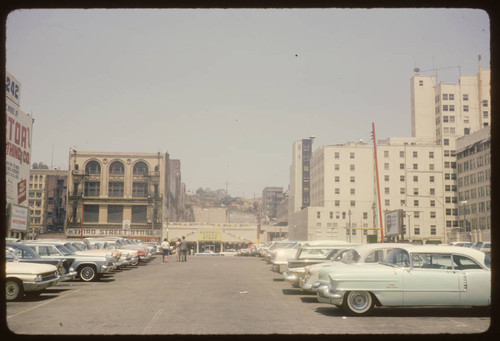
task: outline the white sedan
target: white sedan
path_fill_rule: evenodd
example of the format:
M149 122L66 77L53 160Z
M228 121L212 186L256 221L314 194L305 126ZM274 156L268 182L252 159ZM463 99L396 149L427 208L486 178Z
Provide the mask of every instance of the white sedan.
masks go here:
M45 289L53 285L59 281L58 269L53 265L49 264L31 263L20 262L13 253L6 251L6 261L5 265L6 273L5 285L6 289L6 301L13 301L21 298L25 295L31 297L37 297Z
M362 264L342 267L335 270L329 271L325 268L320 272L319 280L312 285L317 294L318 301L335 305L351 315L365 315L370 313L375 306L386 306L390 307L407 306L491 306L491 261L489 255L477 250L469 248L450 246L426 245L418 246L410 245L397 248L391 251L383 262L376 265L366 265Z

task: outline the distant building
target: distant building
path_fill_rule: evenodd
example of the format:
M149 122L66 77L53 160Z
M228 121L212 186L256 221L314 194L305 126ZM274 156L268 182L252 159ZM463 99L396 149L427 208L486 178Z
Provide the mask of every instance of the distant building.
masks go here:
M458 217L460 230L458 240L491 240L491 140L490 127L486 127L476 132L463 137L457 140L457 171L458 177L457 181L458 187Z
M277 217L277 208L279 204L284 199L283 191L283 187L264 187L262 195L262 204L263 214L266 221L275 221Z
M177 221L181 218L178 213L182 211L183 198L182 189L180 178L180 163L175 160L170 160L168 153L141 153L83 152L72 150L69 156L68 196L66 233L67 237L94 236L124 236L152 240L158 240L162 238L162 227L166 227L168 222Z
M290 168L289 209L289 213L295 213L310 205L310 159L312 154L313 142L314 137L310 137L312 138L299 140L293 143L292 154L292 164Z
M29 227L27 237L30 238L40 234L54 232L63 232L65 223L67 198L67 190L68 170L32 169L30 173L29 194Z

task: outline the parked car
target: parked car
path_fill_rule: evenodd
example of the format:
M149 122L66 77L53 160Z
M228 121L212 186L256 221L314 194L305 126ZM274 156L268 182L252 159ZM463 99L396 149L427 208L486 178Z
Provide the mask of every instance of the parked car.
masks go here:
M149 250L149 248L144 246L144 247L133 245L126 243L120 239L119 238L115 238L111 239L103 238L105 239L99 239L105 241L114 248L116 249L133 251L137 253L138 260L137 264L131 264L136 266L139 262L143 262L147 260L151 259L151 255L148 250Z
M450 246L459 246L466 247L470 247L474 244L472 242L457 241L449 243Z
M43 258L32 248L28 246L23 243L19 243L15 242L14 243L8 242L6 245L6 250L14 253L18 257L20 262L34 263L45 264L50 264L56 267L58 270L60 278L58 279L63 281L71 279L72 275L72 267L74 260L73 258L65 257L56 257L49 259Z
M219 255L222 256L233 256L237 255L238 252L234 249L227 249L227 250L219 252Z
M6 257L5 272L6 301L12 301L20 299L24 296L33 297L39 296L43 290L53 285L59 281L58 269L54 265L38 263L22 262L20 260L13 252L6 250L5 257Z
M334 271L320 271L319 280L312 285L317 292L318 301L335 305L351 315L357 316L370 314L375 306L401 307L434 306L491 306L491 261L490 256L480 251L469 248L450 246L427 245L417 246L410 245L394 249L389 253L384 261L376 265L356 264L339 267Z
M193 254L196 256L220 256L220 254L210 250L205 250L205 251Z
M40 242L36 243L30 240L26 240L23 244L28 246L32 248L41 258L50 259L66 259L69 263L67 264L68 268L67 272L62 277L60 274L60 281L73 280L75 279L78 273L74 267L75 259L76 261L77 256L66 253L61 252L56 246L49 243L42 243Z
M121 259L125 258L124 265L131 265L136 266L139 262L138 250L126 249L118 249L121 253ZM101 249L117 250L115 241L112 241L95 238L86 238L90 244L95 246Z
M294 256L301 247L310 246L346 245L351 244L347 242L340 240L315 240L313 241L298 241L288 247L276 250L272 252L272 271L281 273L285 272L288 265L288 259Z
M335 267L341 267L345 264L376 264L379 262L384 260L388 253L393 249L400 246L404 247L408 244L396 243L372 243L366 244L356 245L337 256L329 262L322 263L309 266L306 266L303 276L299 280L299 285L302 290L309 291L313 291L312 288L313 283L319 279L319 274L322 269L324 269L335 271ZM336 257L340 255L340 259Z
M44 243L49 243L55 245L60 250L64 250L64 253L75 259L75 261L73 265L77 272L77 277L81 280L86 282L99 280L103 274L107 273L113 270L114 266L114 259L103 255L95 255L77 254L78 250L70 243L64 240L52 240L48 241L44 240L31 241L31 242Z
M490 253L491 251L491 242L485 242L481 241L474 244L470 246L475 249L479 250L485 253Z
M327 262L336 257L338 253L347 250L347 246L343 245L317 246L304 246L299 249L293 258L289 258L286 271L283 274L285 280L291 283L293 287L299 287L299 280L305 273L305 266ZM353 245L349 247L355 246Z

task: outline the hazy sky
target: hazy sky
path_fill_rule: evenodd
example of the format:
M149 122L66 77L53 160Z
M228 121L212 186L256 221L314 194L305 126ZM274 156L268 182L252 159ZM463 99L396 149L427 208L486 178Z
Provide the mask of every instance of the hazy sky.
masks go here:
M415 66L426 71L421 75L437 75L439 80L456 83L459 76L475 74L478 69L478 55L482 55L482 68L490 68L490 29L488 14L481 10L457 9L277 9L185 10L19 10L8 14L6 26L6 68L21 84L21 110L34 115L32 160L67 169L70 148L83 151L152 152L168 152L171 158L181 160L182 180L190 191L198 188L225 189L227 180L229 195L260 198L264 186L288 186L293 141L316 135L315 146L336 144L363 139L370 143L371 122L375 123L377 139L410 136L410 82Z

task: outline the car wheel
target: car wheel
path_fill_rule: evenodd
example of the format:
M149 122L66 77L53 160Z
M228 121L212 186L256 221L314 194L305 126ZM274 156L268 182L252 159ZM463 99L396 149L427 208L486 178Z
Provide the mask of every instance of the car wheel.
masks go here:
M15 279L7 279L5 284L6 290L6 301L13 301L18 299L22 297L24 293L23 292L23 287L21 282Z
M353 316L357 316L368 315L373 309L374 305L374 301L372 296L370 292L362 291L352 291L346 293L344 297L344 301L342 306L345 312Z
M90 266L84 266L80 269L79 274L79 276L82 281L88 282L94 280L96 277L96 271L94 267Z
M131 262L132 267L133 266L134 266L138 265L139 261L139 259L137 258L135 259Z

